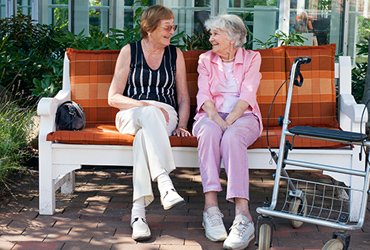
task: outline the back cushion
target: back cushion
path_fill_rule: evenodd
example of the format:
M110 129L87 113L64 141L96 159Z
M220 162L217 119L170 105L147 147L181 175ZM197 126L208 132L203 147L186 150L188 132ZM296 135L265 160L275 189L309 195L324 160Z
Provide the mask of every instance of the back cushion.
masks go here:
M114 124L116 114L118 109L110 107L107 100L109 87L114 73L115 65L119 52L120 51L102 50L96 51L84 50L67 49L67 54L70 64L71 98L82 106L86 114L86 123L87 127L99 124Z
M197 103L196 102L196 95L198 91L198 84L197 86L198 74L197 69L198 65L198 61L199 57L202 53L206 52L206 50L194 50L192 51L184 51L183 53L185 61L186 67L187 81L190 98L190 114L188 128L191 129L192 127L193 119L195 115Z
M298 87L294 86L292 100L290 115L292 126L301 125L307 125L336 126L338 125L336 117L336 93L334 79L335 44L330 45L316 46L285 46L286 60L286 64L287 74L290 74L291 67L295 58L301 56L309 56L312 60L310 64L301 65L301 70L304 80L303 87Z
M257 99L262 115L263 125L266 126L267 122L269 108L275 94L279 88L286 79L285 57L284 48L280 47L275 48L259 50L258 51L261 55L262 59L260 71L262 75L262 77L259 88L257 94ZM273 106L272 107L270 115L269 126L276 126L278 117L284 115L285 104L286 100L286 85L284 84L277 95Z

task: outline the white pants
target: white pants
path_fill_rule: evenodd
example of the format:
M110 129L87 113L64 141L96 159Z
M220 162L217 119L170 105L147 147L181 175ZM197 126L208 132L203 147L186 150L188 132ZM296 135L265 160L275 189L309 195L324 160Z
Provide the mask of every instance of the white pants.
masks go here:
M134 201L140 198L144 197L145 201L145 206L148 206L154 199L152 188L151 181L155 181L158 176L163 173L169 173L175 169L175 165L169 140L169 136L176 127L178 119L177 114L173 107L163 103L152 101L147 101L155 106L145 106L119 111L116 116L116 127L120 133L135 135L133 146L133 199ZM169 121L167 125L162 111L156 106L163 108L169 113Z

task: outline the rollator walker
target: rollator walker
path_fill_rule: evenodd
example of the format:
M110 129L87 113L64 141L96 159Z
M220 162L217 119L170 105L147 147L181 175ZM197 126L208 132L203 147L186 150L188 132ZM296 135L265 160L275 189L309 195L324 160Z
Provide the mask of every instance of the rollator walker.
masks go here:
M289 122L289 115L292 98L293 86L301 87L303 83L303 77L300 71L300 66L311 62L310 57L299 57L294 60L291 70L286 103L285 112L282 122L282 130L278 155L272 151L272 157L276 164L276 171L274 175L274 184L271 202L262 207L258 207L257 211L260 215L258 219L257 234L256 242L259 250L263 250L270 249L272 241L272 217L284 218L290 220L293 227L298 228L304 223L309 223L332 228L336 230L333 234L333 239L326 242L322 249L328 250L339 249L348 249L350 241L350 237L345 231L360 229L364 222L368 196L369 182L369 159L365 151L366 163L363 171L357 170L353 170L342 167L315 163L289 159L289 151L294 149L294 140L295 136L300 136L304 137L338 142L350 145L362 145L362 149L367 149L370 145L366 134L342 131L317 127L305 126L299 126L288 128ZM329 183L325 181L311 180L302 177L296 178L290 178L285 167L289 165L308 170L322 170L361 177L363 184L361 189L355 189L343 186L336 183ZM350 214L349 210L350 200L348 197L341 197L338 193L350 194L351 191L361 193L361 201L358 221L354 222L350 221ZM278 195L286 195L282 202L278 202ZM286 137L292 138L291 143Z

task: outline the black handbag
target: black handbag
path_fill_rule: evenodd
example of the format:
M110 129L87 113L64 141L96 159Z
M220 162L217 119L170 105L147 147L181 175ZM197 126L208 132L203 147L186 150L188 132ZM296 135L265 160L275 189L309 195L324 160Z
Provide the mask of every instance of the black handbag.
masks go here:
M67 101L63 103L58 107L56 114L55 123L56 121L56 130L80 130L84 128L86 123L85 114L82 107L78 104L73 101Z

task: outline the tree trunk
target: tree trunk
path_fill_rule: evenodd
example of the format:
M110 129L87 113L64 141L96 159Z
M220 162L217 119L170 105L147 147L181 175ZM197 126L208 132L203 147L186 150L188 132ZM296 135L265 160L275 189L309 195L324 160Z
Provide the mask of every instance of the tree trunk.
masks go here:
M367 106L368 114L368 118L367 127L370 127L370 100L370 62L370 40L369 38L368 51L368 56L367 69L365 79L365 83L364 92L362 100L362 101L365 105L368 101L369 103Z

